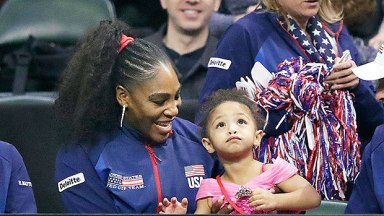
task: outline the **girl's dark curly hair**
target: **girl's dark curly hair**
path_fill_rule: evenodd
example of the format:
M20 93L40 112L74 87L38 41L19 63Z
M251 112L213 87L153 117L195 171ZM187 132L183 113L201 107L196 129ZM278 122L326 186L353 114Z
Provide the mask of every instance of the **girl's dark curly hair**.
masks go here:
M263 128L265 124L265 118L266 114L264 110L256 105L254 101L250 99L245 91L239 89L233 88L235 89L220 89L211 94L207 99L200 109L200 111L203 120L200 124L202 137L207 137L207 126L210 115L214 111L216 107L225 102L231 101L246 105L249 108L253 115L256 123L256 127L259 129Z
M118 103L116 97L116 88L119 84L124 87L129 91L135 88L135 85L156 76L157 68L162 64L171 65L169 58L156 46L144 40L136 38L130 43L119 53L121 35L131 36L130 27L123 22L118 21L101 21L99 27L89 32L70 61L66 69L63 74L59 90L59 96L55 104L56 110L61 124L67 133L62 134L73 140L94 142L103 134L108 134L118 127L122 108Z

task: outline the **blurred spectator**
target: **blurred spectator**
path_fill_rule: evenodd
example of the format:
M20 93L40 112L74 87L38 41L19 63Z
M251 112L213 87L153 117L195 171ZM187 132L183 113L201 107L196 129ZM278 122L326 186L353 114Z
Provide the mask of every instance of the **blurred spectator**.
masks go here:
M376 2L380 1L382 0L346 0L342 1L334 1L335 6L339 8L343 9L343 13L344 23L353 38L353 41L361 57L361 63L364 64L373 61L376 56L377 51L375 47L368 45L368 40L373 37L379 26L381 22L383 15L381 5Z
M353 36L361 38L366 42L367 42L376 35L383 19L384 13L383 15L382 0L345 0L343 1L333 1L336 6L342 6L344 11L344 22Z
M197 100L201 89L204 83L209 59L215 50L217 39L213 37L209 34L209 20L213 12L218 10L221 0L160 0L162 8L166 10L168 15L167 23L160 28L156 33L145 38L147 40L159 46L166 52L173 62L177 69L177 73L179 80L182 85L181 96L184 99L192 99Z

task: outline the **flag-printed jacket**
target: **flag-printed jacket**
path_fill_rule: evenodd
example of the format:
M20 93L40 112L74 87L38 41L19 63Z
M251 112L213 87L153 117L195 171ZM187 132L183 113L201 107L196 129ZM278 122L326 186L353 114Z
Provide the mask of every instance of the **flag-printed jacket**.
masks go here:
M242 77L251 77L251 70L255 63L259 62L268 70L272 73L277 72L277 65L287 59L293 58L304 57L305 60L310 61L302 47L297 42L277 21L277 15L273 13L257 11L249 14L230 26L223 35L218 45L216 52L209 61L206 80L199 98L199 102L201 105L211 93L219 89L236 88L235 84ZM372 136L376 126L384 123L384 112L383 108L375 99L371 82L360 80L360 85L351 92L355 94L355 105L357 116L358 131L360 136L368 139ZM352 59L359 65L360 61L357 50L353 44L351 37L341 21L324 27L329 35L334 37L338 50L337 56L341 56L342 52L346 50L350 50ZM289 130L292 126L287 121L283 122L276 131L275 127L285 114L284 110L269 112L269 121L265 132L269 135L279 135ZM201 116L197 113L196 120L198 124L201 120Z
M56 179L58 183L58 189L64 202L65 207L68 212L85 213L156 213L158 204L163 198L170 198L174 196L180 200L185 197L189 200L188 212L193 213L196 207L195 197L203 178L215 176L219 167L217 161L206 150L202 145L197 126L187 121L177 118L173 122L173 133L164 144L149 145L141 141L138 133L130 128L126 124L111 137L103 139L94 146L90 147L82 144L63 149L58 154L56 164Z

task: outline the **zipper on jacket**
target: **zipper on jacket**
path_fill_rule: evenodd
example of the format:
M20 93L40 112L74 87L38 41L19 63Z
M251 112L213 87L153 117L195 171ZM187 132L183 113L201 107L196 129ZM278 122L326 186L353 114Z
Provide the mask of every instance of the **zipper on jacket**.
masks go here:
M161 202L162 202L162 191L161 187L159 174L157 164L157 159L160 163L161 162L160 158L157 156L156 155L153 150L149 145L145 145L145 148L148 150L152 164L154 172L155 181L157 190L158 200L157 204ZM161 212L160 211L159 207L157 205L157 213Z

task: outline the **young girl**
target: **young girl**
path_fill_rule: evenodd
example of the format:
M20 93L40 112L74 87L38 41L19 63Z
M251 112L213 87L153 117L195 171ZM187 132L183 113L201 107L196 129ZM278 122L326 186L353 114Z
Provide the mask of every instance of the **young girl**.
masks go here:
M297 170L294 166L279 157L271 164L264 164L254 159L254 152L258 147L263 134L258 128L264 124L260 112L254 111L254 104L242 90L230 89L232 90L219 90L212 95L202 107L202 111L205 120L202 124L202 143L209 153L216 153L224 168L224 173L220 176L203 180L196 197L197 203L197 208L195 213L202 214L210 213L211 204L224 195L224 201L223 205L229 203L233 209L232 214L248 214L265 213L282 210L292 210L299 211L318 207L320 203L320 196L307 180L296 174ZM174 196L170 201L165 198L159 206L164 214L174 213L178 214L185 213L188 202L184 197L180 204ZM276 186L283 192L274 194L270 190Z

